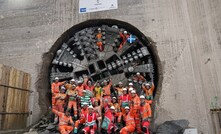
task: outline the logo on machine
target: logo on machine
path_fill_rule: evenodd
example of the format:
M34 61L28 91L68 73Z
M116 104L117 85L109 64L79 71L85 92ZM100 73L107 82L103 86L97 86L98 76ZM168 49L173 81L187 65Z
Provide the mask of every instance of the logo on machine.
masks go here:
M86 8L80 8L80 12L86 12Z

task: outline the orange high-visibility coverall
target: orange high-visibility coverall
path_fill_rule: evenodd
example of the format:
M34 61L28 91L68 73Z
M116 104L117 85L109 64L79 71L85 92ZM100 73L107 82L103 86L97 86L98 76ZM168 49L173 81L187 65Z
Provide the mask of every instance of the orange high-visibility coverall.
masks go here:
M147 80L141 75L137 76L137 75L133 77L133 81L134 80L138 82L140 81L143 82Z
M77 93L75 89L74 90L70 89L71 90L67 90L67 94L69 97L68 105L68 109L72 109L73 106L74 112L74 116L77 117Z
M124 127L120 130L120 134L127 134L131 133L135 131L135 125L134 116L129 112L128 114L124 115L124 121L126 122L126 126Z
M66 85L65 83L65 87L67 90L71 90L72 88L72 84L67 83Z
M123 45L127 42L127 39L131 36L127 34L125 36L124 34L120 32L120 34L119 32L121 39L122 37L122 41L118 49L118 50L122 49Z
M111 96L110 98L111 93L110 89L112 85L112 83L110 80L109 84L103 87L103 100L102 102L104 103L106 102L104 100L107 99L109 104L110 102L111 104Z
M119 88L121 87L116 87L116 89L118 93L118 99L122 94L123 96L123 89L124 87Z
M134 115L136 126L136 128L139 134L141 131L140 116L140 110L139 112L140 108L140 99L137 94L136 96L131 98L131 103L130 107L131 109L130 110L133 115Z
M75 128L74 128L76 132L77 130L79 125L85 122L85 116L84 115L88 113L88 108L84 109L83 107L81 110L80 117L80 119L75 122Z
M115 110L120 111L120 105L117 103L110 103L110 106L114 106Z
M75 90L78 92L78 96L82 97L83 95L84 85L82 84L83 85L78 85Z
M52 109L52 113L53 111L58 117L59 115L59 130L61 134L69 134L73 129L73 127L68 125L70 122L70 124L74 124L74 123L70 115L69 117L64 114L65 113L60 112L56 111L58 110Z
M122 113L125 114L125 107L130 105L129 104L129 103L131 99L129 95L130 94L128 94L120 96L119 105L120 103Z
M152 85L150 89L146 88L143 84L142 86L142 90L143 89L147 97L149 97L153 96L153 92L155 87L153 82L152 81Z
M64 107L65 103L66 95L65 93L58 93L58 95L57 93L55 97L56 101L56 105L55 103L56 110L58 110L60 112L64 112Z
M141 103L140 109L140 113L142 121L142 126L147 129L146 130L145 134L149 134L149 128L150 124L148 120L148 118L152 116L152 113L151 108L149 103L145 102L143 103Z
M85 122L86 123L84 128L82 130L86 133L94 134L97 129L96 118L97 120L97 114L93 112L92 114L89 113L85 114L85 119L86 117Z
M56 94L60 92L59 87L64 84L66 83L64 82L53 82L51 85L52 101L52 106L55 105L56 100L55 99Z
M97 43L96 43L99 48L99 51L103 51L104 47L103 49L102 37L102 33L98 33L96 36L97 40Z

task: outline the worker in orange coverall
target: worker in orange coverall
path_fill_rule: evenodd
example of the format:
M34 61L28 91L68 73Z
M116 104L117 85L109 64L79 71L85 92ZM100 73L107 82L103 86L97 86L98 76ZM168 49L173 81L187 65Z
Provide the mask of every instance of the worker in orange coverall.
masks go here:
M124 127L120 130L120 134L127 134L131 133L135 131L135 123L133 114L130 112L130 108L128 106L126 107L125 108L126 112L124 116L124 121L126 122L126 126Z
M75 134L78 133L78 129L79 125L84 123L85 121L85 114L89 113L88 112L88 107L87 103L84 103L83 106L82 110L81 108L80 119L75 122L74 132Z
M83 95L84 85L82 80L80 80L79 79L78 84L76 88L76 90L78 94L78 96L82 97Z
M140 110L139 112L140 108L140 99L136 93L136 92L134 89L131 93L131 97L132 97L130 102L130 106L131 110L130 108L132 114L134 115L136 126L137 132L139 133L143 132L141 131L140 116Z
M97 128L96 119L97 121L97 115L93 110L93 106L89 106L88 108L89 112L88 113L84 115L85 119L85 126L82 130L85 134L90 133L90 134L94 134L96 132Z
M118 85L119 86L114 89L117 90L117 98L119 98L122 94L123 96L123 87L124 89L123 84L122 82L119 82Z
M56 105L55 103L56 110L58 110L60 112L64 112L65 100L67 95L65 93L65 89L66 91L65 87L62 86L60 92L61 93L56 94L55 98L56 100Z
M103 82L104 83L103 90L103 98L104 100L107 99L109 104L110 102L111 104L111 96L110 98L111 94L111 89L112 83L111 78L108 85L108 83L105 79ZM104 102L104 101L103 100L103 102Z
M149 103L147 103L144 96L142 94L140 97L140 114L142 121L142 129L144 133L145 134L150 134L149 129L150 124L149 119L151 118L152 114L151 108Z
M58 110L52 109L52 112L56 114L58 117L59 115L59 130L61 134L67 134L72 133L70 132L74 129L73 128L72 126L69 126L69 124L74 125L74 123L70 115L69 109L68 111L67 109L65 113L57 111Z
M70 109L70 111L73 107L75 120L77 117L77 96L76 85L72 85L72 88L68 90L67 90L66 94L67 94L69 98L68 105L68 109Z
M123 46L127 41L127 40L130 36L127 32L127 31L122 32L124 33L120 32L119 35L120 33L120 39L121 37L122 41L118 49L119 50L121 50Z
M101 28L98 28L98 32L96 36L97 42L98 43L96 43L99 49L99 51L103 51L104 49L102 41L102 33Z
M94 109L95 113L97 113L98 127L98 132L102 131L101 130L101 126L102 116L102 111L101 113L102 108L101 105L98 105L98 101L95 97L94 102Z
M73 85L77 84L75 83L75 79L71 79L70 82L70 83L65 84L65 88L68 90L72 88L72 84Z
M138 71L134 77L133 76L133 81L136 82L142 83L146 81L146 80Z
M127 94L127 88L124 88L123 90L123 94L121 97L120 95L119 104L121 108L122 113L125 114L125 107L128 106L129 106L130 98L129 94Z
M55 99L56 93L57 95L60 91L59 88L60 90L60 86L65 84L65 80L64 82L59 82L59 78L57 76L55 79L55 83L54 81L51 85L52 101L52 106L55 105L56 100Z
M153 81L151 85L148 83L144 83L142 84L142 88L145 93L147 101L148 100L153 100L153 92L155 87Z

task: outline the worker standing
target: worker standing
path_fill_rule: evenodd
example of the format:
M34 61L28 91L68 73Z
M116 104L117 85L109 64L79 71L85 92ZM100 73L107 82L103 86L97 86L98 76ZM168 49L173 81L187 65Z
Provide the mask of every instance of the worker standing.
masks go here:
M142 88L145 93L147 101L148 100L153 100L153 92L155 87L153 81L151 85L148 83L144 83L142 84Z
M73 107L75 120L77 117L77 112L78 114L77 109L77 98L76 85L72 85L72 88L68 90L67 90L66 94L67 94L69 98L68 105L68 109L70 109L70 111Z
M84 89L83 81L81 79L80 81L79 79L78 84L76 88L77 93L78 91L78 96L81 96L79 97L83 96L83 93L82 93Z
M93 111L93 106L89 106L88 108L89 112L86 114L85 115L85 127L81 130L85 133L87 133L94 134L97 129L97 125L96 122L97 118L97 114Z
M68 111L67 109L65 113L57 111L58 110L52 109L52 112L56 114L58 117L59 115L59 130L61 134L69 134L73 129L73 127L71 126L69 126L69 124L74 125L74 123L70 115L69 109Z
M65 88L68 90L72 88L73 87L71 86L76 84L75 79L71 79L70 82L65 84Z
M64 112L65 100L67 95L65 93L66 90L64 86L62 86L60 90L60 93L56 94L55 98L56 100L56 105L55 103L56 110L60 112Z
M126 124L127 125L120 130L120 134L127 134L131 133L135 131L135 123L133 114L130 112L130 108L128 107L129 106L125 107L125 112L126 112L124 116L124 120Z
M96 85L94 89L94 96L101 104L102 100L101 98L103 95L103 91L102 87L101 87L99 82L96 82Z
M149 119L151 118L152 114L150 104L145 101L145 98L142 94L140 97L140 112L142 123L142 130L143 130L145 134L150 134L149 129L150 124Z
M146 81L146 80L138 71L134 77L133 76L133 81L136 82L140 83L140 84Z
M114 88L117 90L117 98L119 98L122 94L123 96L123 87L124 89L123 84L124 83L120 82L118 83L118 87Z
M88 95L91 97L93 97L93 93L96 83L93 85L91 81L89 79L86 83L85 85L84 83L84 88L87 92L87 96Z
M124 95L120 96L119 103L120 104L122 113L125 114L125 107L128 106L129 106L130 101L130 97L128 93L127 95L127 88L124 88L123 90L123 94Z
M82 108L84 103L87 103L87 105L92 105L92 102L90 96L89 97L86 93L86 90L83 90L82 94L83 92L83 96L80 97L80 101L81 107Z
M96 43L99 49L99 51L103 51L104 49L104 47L102 41L102 33L101 28L98 28L98 32L96 36L97 42L98 43Z
M110 78L109 83L108 85L108 83L105 79L103 82L104 83L103 92L103 99L107 99L110 104L111 102L111 96L110 98L111 94L111 90L112 82Z
M102 131L101 130L101 126L102 116L102 112L101 111L102 109L100 105L98 105L98 100L96 99L94 99L94 111L97 115L98 125L98 132Z
M59 88L60 90L60 86L65 84L65 80L64 82L59 82L59 78L57 77L55 77L55 83L54 81L51 85L52 100L52 108L54 106L56 102L55 98L56 94L58 94L60 92Z
M122 40L120 45L118 49L119 50L121 50L124 44L126 44L127 40L130 36L127 32L127 31L122 32L124 33L120 32L119 34L120 34L121 41Z
M136 93L136 92L134 89L131 93L131 99L130 103L131 101L130 105L131 111L134 116L136 125L137 132L140 133L141 133L141 129L140 118L140 99Z

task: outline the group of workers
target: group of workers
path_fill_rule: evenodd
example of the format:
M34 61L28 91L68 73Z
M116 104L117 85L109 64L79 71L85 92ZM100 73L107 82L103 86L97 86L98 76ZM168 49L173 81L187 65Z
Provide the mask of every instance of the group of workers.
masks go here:
M132 132L149 134L150 119L152 118L151 106L153 98L154 85L153 82L147 82L145 78L139 73L138 73L133 76L133 82L141 82L139 89L135 88L132 82L124 86L122 82L120 82L116 85L112 85L112 81L111 79L93 83L89 77L84 77L84 79L78 80L72 79L68 82L66 81L60 82L58 77L56 77L54 82L51 84L52 100L52 111L55 115L54 122L58 122L59 130L61 134L78 133L88 133L92 134L97 133L114 133L127 134ZM143 90L139 97L137 93L138 90Z

